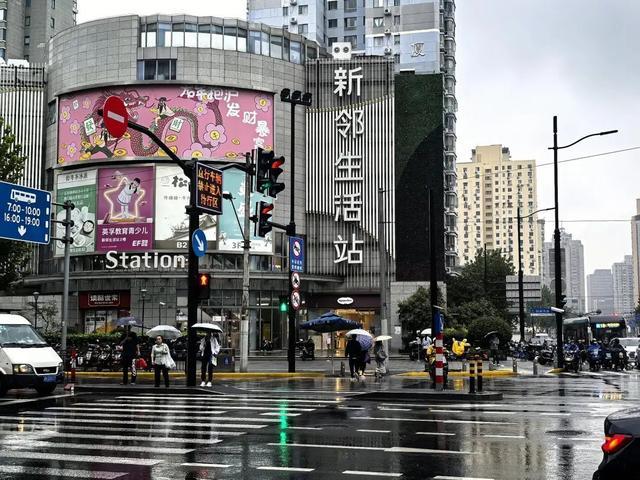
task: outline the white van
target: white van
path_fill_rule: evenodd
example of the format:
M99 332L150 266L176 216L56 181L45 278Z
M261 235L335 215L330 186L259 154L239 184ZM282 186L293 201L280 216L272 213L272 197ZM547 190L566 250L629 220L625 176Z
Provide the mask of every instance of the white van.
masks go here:
M0 397L4 395L8 389L19 388L34 388L41 394L48 394L54 391L58 383L62 383L64 375L62 360L56 352L45 341L33 327L28 320L18 315L0 314Z

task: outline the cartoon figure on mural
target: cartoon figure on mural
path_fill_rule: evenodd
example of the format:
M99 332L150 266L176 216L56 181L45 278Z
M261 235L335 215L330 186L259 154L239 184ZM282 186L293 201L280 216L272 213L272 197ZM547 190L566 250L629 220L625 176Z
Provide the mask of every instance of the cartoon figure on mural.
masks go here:
M158 102L156 108L149 109L157 115L154 121L154 125L157 127L159 121L164 119L168 117L173 117L176 113L167 106L167 97L162 96L156 99Z

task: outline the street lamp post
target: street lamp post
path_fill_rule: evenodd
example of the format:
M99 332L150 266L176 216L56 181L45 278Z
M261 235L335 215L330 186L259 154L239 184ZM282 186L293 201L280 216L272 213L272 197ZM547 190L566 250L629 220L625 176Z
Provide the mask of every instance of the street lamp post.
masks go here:
M37 329L38 308L38 299L40 294L38 291L34 291L36 292L33 292L34 302L35 315L34 322L34 328Z
M142 302L141 321L143 333L144 333L145 321L145 306L146 296L147 290L143 288L144 289L140 289L141 298Z
M557 116L553 116L553 146L548 149L553 150L554 158L554 190L555 212L554 246L555 278L555 299L556 305L555 314L556 318L557 360L557 364L558 368L562 368L564 359L563 352L563 334L562 330L564 309L562 289L561 248L560 230L559 223L558 176L558 150L568 148L590 137L607 135L617 133L619 130L612 130L595 133L587 135L565 146L558 146L557 135Z
M530 217L538 213L545 211L553 210L553 207L537 210L525 216L521 216L521 210L519 205L517 211L517 225L518 247L518 269L519 313L520 335L521 342L525 340L525 316L524 297L523 274L522 246L521 233L522 228L521 225L522 220Z

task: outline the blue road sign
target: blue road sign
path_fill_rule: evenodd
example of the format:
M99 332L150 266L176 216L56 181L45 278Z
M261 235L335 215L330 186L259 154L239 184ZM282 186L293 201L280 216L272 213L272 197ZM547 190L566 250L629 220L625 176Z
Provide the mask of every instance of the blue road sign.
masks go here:
M304 273L305 255L305 246L304 239L299 237L289 237L289 267L291 272L297 272Z
M0 237L7 239L31 243L49 244L50 238L51 192L21 186L5 182L0 182L0 198L2 213L0 220Z
M206 253L208 245L207 244L207 239L205 234L200 228L194 231L192 238L192 248L194 252L197 257L203 257Z
M551 307L529 307L529 313L533 315L550 315L554 313L551 311Z

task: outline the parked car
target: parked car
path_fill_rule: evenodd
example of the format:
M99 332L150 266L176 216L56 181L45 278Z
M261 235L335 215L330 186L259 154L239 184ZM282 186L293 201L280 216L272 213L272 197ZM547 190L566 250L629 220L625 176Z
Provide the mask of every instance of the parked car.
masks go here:
M597 470L593 475L593 480L605 480L627 478L636 478L640 469L640 408L634 408L613 413L605 419L604 427L605 439L602 448L604 454L603 459Z

